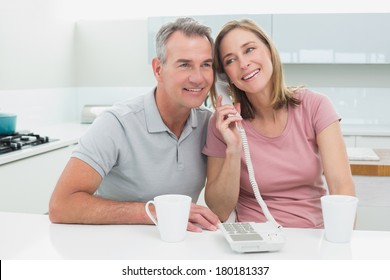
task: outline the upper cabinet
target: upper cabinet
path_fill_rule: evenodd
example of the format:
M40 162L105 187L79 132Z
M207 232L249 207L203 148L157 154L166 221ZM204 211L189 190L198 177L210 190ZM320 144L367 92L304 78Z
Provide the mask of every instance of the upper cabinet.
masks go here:
M279 52L283 63L311 64L309 63L328 64L390 64L390 13L384 14L376 13L374 14L280 14L272 16L272 36Z
M212 28L212 34L215 38L224 24L230 20L239 20L245 18L249 18L253 20L267 32L273 39L280 54L283 63L298 64L390 64L390 13L361 13L357 14L345 13L337 14L269 14L192 16L196 19ZM150 63L155 54L155 36L159 28L164 24L178 17L148 17L148 62Z
M265 32L271 36L272 24L272 15L268 14L249 15L245 14L238 15L215 15L195 16L191 16L191 17L208 26L211 28L214 40L222 28L224 24L231 20L240 20L246 18L252 19L254 21L263 28ZM148 17L148 62L150 63L155 55L155 37L157 33L161 26L178 18L174 16L170 17Z

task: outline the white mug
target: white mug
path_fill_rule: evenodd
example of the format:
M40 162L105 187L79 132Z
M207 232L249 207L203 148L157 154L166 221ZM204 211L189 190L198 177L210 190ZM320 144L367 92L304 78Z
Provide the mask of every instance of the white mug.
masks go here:
M325 237L328 241L332 242L341 243L346 243L350 242L351 237L353 230L358 202L358 198L353 196L343 195L326 195L321 197L321 201L324 224Z
M162 240L168 242L178 242L184 240L186 234L191 204L191 197L185 195L173 194L168 194L166 195L161 195L154 198L153 200L149 201L145 204L145 208L146 212L149 217L158 228ZM157 220L154 218L149 209L149 204L154 204L156 211Z

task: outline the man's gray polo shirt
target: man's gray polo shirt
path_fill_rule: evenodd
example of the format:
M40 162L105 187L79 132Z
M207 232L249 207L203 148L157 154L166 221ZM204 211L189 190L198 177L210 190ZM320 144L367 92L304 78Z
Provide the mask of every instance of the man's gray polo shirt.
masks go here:
M205 183L206 173L206 157L201 152L206 140L207 127L211 111L205 107L192 109L190 116L179 139L168 129L162 120L156 105L153 90L147 94L139 96L121 103L116 104L109 110L101 114L82 137L72 155L86 162L102 176L103 180L96 193L98 195L109 199L125 201L147 201L158 195L173 193L190 195L195 203Z

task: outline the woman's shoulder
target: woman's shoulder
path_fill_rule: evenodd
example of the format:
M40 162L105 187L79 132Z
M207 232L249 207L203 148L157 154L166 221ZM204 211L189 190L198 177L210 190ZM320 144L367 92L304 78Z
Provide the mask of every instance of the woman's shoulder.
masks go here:
M300 87L295 89L295 94L299 95L297 96L302 96L302 98L315 98L319 96L322 96L323 94L319 92L309 88L304 87Z
M324 94L311 89L303 87L300 88L297 88L295 91L295 95L302 103L307 104L307 103L320 102L324 100L325 99L330 99Z

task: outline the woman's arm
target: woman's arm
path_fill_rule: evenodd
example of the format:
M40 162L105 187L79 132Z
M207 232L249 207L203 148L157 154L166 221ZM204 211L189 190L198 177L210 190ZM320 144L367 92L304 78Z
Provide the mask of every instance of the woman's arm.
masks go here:
M323 130L317 137L317 141L322 161L325 176L330 194L334 194L355 195L355 189L345 145L341 131L340 125L338 121L336 121Z
M239 105L236 105L237 108L231 105L221 105L222 99L220 95L217 100L216 115L216 127L222 135L227 146L224 158L208 156L207 178L207 182L205 190L205 200L209 208L218 216L221 221L226 221L230 214L235 208L238 199L240 186L241 157L242 149L242 142L236 123L242 120L241 116L235 115L239 109Z
M225 158L208 157L208 163L207 182L205 190L205 201L209 208L218 216L221 221L226 221L231 213L235 208L238 199L240 186L239 182L240 180L240 155L232 155Z

